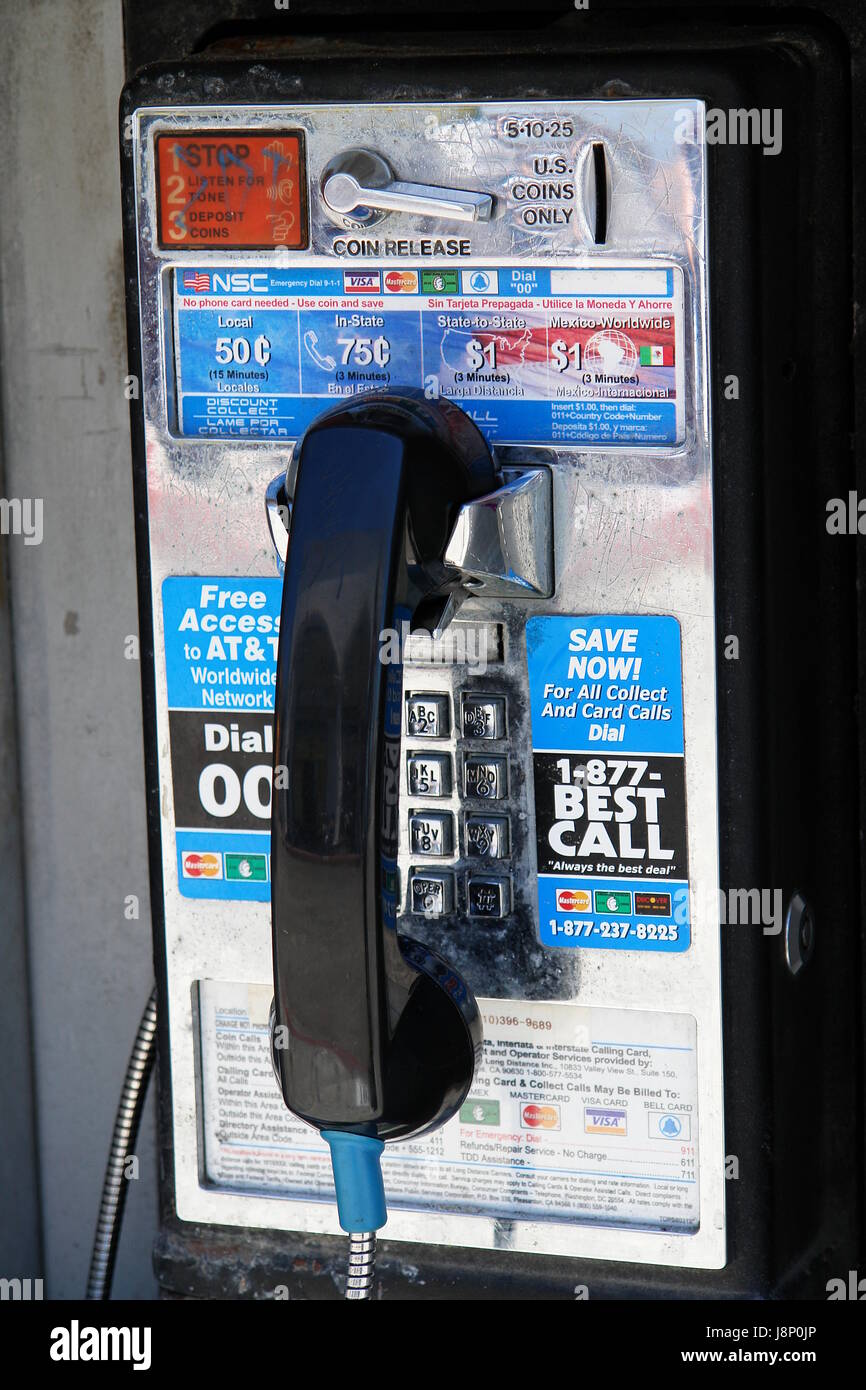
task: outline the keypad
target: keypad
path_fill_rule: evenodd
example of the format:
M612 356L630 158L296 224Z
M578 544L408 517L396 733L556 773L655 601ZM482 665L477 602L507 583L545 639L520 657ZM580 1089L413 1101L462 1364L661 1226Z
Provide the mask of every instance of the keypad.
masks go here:
M507 702L505 696L464 690L454 699L453 722L451 696L435 691L414 690L405 696L406 729L410 745L406 752L406 784L413 803L408 815L409 851L415 863L409 872L408 911L428 919L474 920L499 923L512 913L512 881L506 865L512 854L512 830L508 812ZM448 740L440 749L411 745L414 740ZM465 815L458 816L454 792L465 805ZM482 807L481 803L500 802L501 806ZM452 860L440 868L435 861ZM493 873L483 873L488 864Z

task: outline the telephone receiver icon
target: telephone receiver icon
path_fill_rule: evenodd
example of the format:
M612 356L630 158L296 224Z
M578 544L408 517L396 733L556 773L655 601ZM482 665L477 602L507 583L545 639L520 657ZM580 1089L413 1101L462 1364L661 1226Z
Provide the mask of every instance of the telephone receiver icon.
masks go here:
M322 354L318 349L318 334L313 330L308 330L303 336L304 348L317 366L324 370L331 371L336 367L336 361L330 354Z

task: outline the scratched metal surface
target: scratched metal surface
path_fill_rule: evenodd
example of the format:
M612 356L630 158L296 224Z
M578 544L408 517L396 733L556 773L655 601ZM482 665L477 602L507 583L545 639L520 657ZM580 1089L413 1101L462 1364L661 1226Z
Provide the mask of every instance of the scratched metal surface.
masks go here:
M266 484L285 465L286 452L271 444L173 438L166 390L167 275L174 258L155 244L152 141L155 130L302 127L306 133L311 191L311 250L283 257L279 264L334 264L334 241L356 235L375 240L458 235L470 242L470 258L449 264L552 260L561 265L660 263L681 268L685 292L686 438L676 447L501 448L501 462L550 461L554 488L555 597L542 603L507 603L496 611L505 631L505 661L476 684L461 670L406 668L405 689L488 690L509 696L510 802L515 909L502 929L461 922L459 931L414 916L407 920L411 933L445 949L478 993L501 998L572 999L582 1004L692 1014L698 1022L701 1224L695 1235L681 1236L540 1222L497 1223L488 1218L396 1212L389 1221L389 1238L552 1252L695 1267L719 1267L725 1260L719 961L715 691L711 484L707 388L705 190L702 147L675 139L681 112L700 103L662 101L245 108L153 108L137 113L135 134L147 455L177 1192L178 1213L186 1219L235 1225L336 1232L329 1206L213 1190L200 1182L191 988L198 978L267 982L271 970L268 906L184 900L177 891L160 589L167 574L268 575L276 572L262 501ZM536 942L535 861L523 627L528 613L673 613L682 623L687 796L693 928L692 948L677 958L649 952L551 951ZM395 214L365 233L340 232L324 215L317 192L322 167L339 150L364 144L383 150L401 178L496 192L506 209L494 222L430 232L417 218ZM613 194L606 244L594 246L580 196L566 221L542 230L527 230L511 192L541 147L505 139L500 122L509 115L572 118L575 132L565 145L576 161L579 185L592 140L604 140L610 163ZM196 265L269 265L274 252L195 252ZM408 851L404 740L400 862L404 891L411 859ZM475 600L460 615L489 621L489 610Z

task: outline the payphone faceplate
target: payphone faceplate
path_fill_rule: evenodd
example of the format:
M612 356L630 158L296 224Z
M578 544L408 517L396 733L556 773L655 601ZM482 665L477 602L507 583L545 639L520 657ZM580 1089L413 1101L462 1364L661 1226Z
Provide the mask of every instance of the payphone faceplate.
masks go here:
M400 846L394 881L405 931L451 959L481 999L486 1054L467 1104L439 1135L389 1150L384 1164L391 1201L387 1238L714 1268L725 1263L711 466L707 380L706 196L701 103L686 100L241 107L143 107L133 117L144 418L177 1211L182 1220L336 1233L325 1145L284 1111L267 1059L267 1014L271 996L268 861L270 727L280 582L264 511L264 493L306 426L327 406L361 389L411 385L462 404L489 439L505 481L549 477L552 592L521 592L513 574L491 574L440 638L390 634L403 674L399 763ZM357 150L379 153L394 179L373 172L369 200L345 212L330 179ZM491 204L405 212L383 188L408 196L489 195ZM481 566L470 518L451 540L466 569Z

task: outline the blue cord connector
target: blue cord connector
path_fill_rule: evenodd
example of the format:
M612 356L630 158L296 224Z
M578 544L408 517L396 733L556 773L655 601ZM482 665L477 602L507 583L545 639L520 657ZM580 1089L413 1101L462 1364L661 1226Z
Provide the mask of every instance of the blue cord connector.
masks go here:
M388 1221L384 1187L380 1164L384 1143L376 1138L343 1131L322 1130L322 1136L330 1147L340 1226L348 1233L375 1232Z

